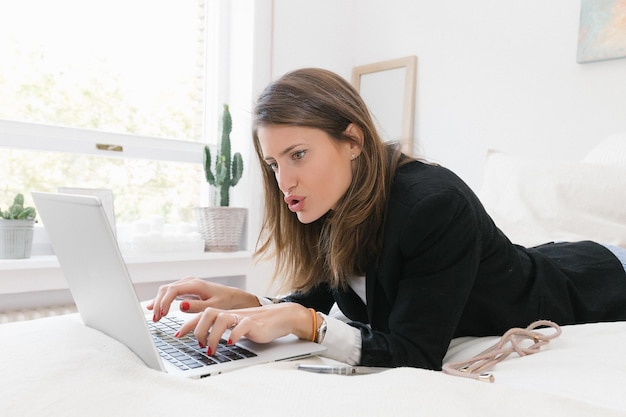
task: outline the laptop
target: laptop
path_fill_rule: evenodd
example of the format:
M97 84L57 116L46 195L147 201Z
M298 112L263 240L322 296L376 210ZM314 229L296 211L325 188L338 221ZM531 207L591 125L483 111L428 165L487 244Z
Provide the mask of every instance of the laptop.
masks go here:
M152 314L141 306L101 200L96 196L33 192L33 198L84 324L100 331L124 344L142 359L150 368L178 375L195 378L205 377L256 364L304 358L322 353L326 348L314 342L300 340L295 335L288 335L266 344L258 344L244 338L230 348L224 343L213 356L205 356L206 350L200 348L192 333L185 339L177 340L173 335L188 314L171 311L168 316L157 323L152 323ZM177 346L170 345L177 342L183 342Z

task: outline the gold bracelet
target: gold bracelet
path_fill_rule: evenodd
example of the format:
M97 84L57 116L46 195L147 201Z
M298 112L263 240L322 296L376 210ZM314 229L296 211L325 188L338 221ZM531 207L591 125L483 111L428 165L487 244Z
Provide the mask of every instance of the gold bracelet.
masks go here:
M309 308L310 312L311 311L313 322L313 334L311 340L313 342L315 342L317 338L317 315L316 311L312 308Z

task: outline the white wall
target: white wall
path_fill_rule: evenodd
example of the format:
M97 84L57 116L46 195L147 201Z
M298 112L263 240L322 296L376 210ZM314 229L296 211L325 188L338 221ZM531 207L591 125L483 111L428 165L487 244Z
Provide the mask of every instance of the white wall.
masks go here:
M476 2L457 0L274 0L272 79L289 70L306 66L325 67L349 78L353 66L410 55L418 56L415 142L414 151L453 169L477 190L480 186L482 165L486 149L495 148L519 154L578 160L598 142L610 134L626 130L626 59L584 64L576 64L580 1L568 0L483 0Z
M303 67L322 67L336 72L349 79L356 57L356 49L363 46L356 43L357 22L354 16L359 11L354 8L359 4L359 0L274 0L272 74L275 78L290 70Z

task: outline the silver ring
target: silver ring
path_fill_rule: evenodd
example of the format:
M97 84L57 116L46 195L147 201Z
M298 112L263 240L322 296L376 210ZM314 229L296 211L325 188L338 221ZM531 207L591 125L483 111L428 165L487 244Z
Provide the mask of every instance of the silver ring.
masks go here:
M234 314L231 315L234 317L235 321L230 327L229 329L232 330L238 325L240 321L240 317L238 315Z

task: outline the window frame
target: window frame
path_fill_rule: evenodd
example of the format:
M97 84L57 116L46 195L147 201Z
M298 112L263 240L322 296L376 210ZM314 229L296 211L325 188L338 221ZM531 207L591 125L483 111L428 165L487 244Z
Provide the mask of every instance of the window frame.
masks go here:
M211 47L219 47L219 64L206 62L205 71L218 71L212 87L217 88L213 108L205 101L205 122L203 142L216 140L215 136L206 133L215 132L216 122L215 114L219 104L229 100L232 108L247 108L250 103L272 78L273 17L274 13L273 0L208 0L206 4L216 7L219 12L213 15L221 27L218 41L205 45L208 57ZM81 153L102 154L94 149L94 144L102 141L125 144L130 138L138 140L117 156L156 159L158 155L166 160L200 162L203 153L197 151L207 143L178 141L169 139L103 132L77 128L54 126L0 119L0 153L6 147L36 151L41 150ZM55 304L60 290L51 290L49 275L58 272L40 263L55 262L54 257L36 255L29 259L12 261L0 259L0 301L11 299L15 305L24 307L26 301L37 307ZM237 195L242 196L240 202L249 209L247 248L253 248L262 222L263 207L262 190L258 164L252 161L254 152L250 144L241 149L247 164L243 180L237 187ZM180 271L195 267L212 270L218 263L221 269L232 271L234 261L239 266L243 265L240 259L230 259L230 253L206 253L195 255L176 253L169 256L166 263L173 265ZM255 69L250 74L250 91L241 94L240 79L230 76L229 67L250 69L250 64ZM255 279L241 284L242 288L251 286L261 290L269 275L265 266L254 264ZM229 51L230 31L244 30L252 28L243 48ZM162 265L153 262L157 258L163 262L163 254L143 259L148 275L154 279L155 273ZM50 141L51 137L60 137L60 141ZM44 234L43 226L39 225L37 230ZM248 6L252 6L254 11L250 14ZM243 111L241 116L246 116L247 112ZM165 274L167 280L172 274Z
M49 125L0 119L0 146L35 151L52 151L113 157L122 157L136 159L198 163L202 162L202 149L205 143L110 132L79 128ZM99 149L97 145L105 145L108 149ZM121 151L112 150L116 147L121 147Z
M227 85L230 63L229 50L230 44L229 33L231 25L231 6L228 0L205 0L204 28L211 28L211 34L205 29L203 58L204 78L204 94L202 116L203 127L201 140L197 141L185 140L126 133L109 132L101 130L41 123L0 118L0 148L8 148L35 151L48 151L100 156L175 162L202 163L203 149L205 145L216 145L216 136L206 133L216 131L218 120L213 115L222 102L227 102L228 90L221 86Z

